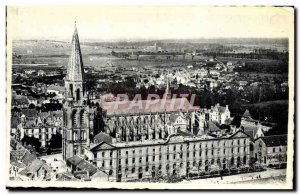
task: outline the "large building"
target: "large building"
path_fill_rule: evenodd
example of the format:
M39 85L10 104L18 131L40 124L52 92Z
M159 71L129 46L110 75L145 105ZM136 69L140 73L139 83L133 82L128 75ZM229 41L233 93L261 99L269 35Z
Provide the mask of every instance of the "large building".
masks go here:
M173 176L188 176L192 174L211 174L222 171L233 171L241 168L249 167L250 159L250 136L239 130L222 130L217 127L222 124L230 124L230 108L217 105L209 109L202 109L192 106L186 98L171 98L168 82L164 98L154 100L150 99L146 100L137 99L132 101L126 100L103 101L96 106L91 105L85 85L83 63L76 26L72 42L72 51L67 69L67 74L65 81L66 94L63 112L64 117L63 140L63 157L66 162L73 167L77 167L75 159L82 159L92 164L100 171L106 173L108 181L120 181Z

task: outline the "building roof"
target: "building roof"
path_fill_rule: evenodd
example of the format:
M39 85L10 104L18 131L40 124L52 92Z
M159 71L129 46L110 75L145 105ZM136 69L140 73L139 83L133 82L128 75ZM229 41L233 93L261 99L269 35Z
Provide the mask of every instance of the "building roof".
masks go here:
M29 102L26 96L20 95L13 95L12 101L12 105L17 105L28 104Z
M98 134L94 136L93 141L95 144L103 142L110 143L112 143L112 137L102 132L98 133Z
M67 162L70 162L72 165L77 166L82 160L83 162L83 159L75 155L76 156L71 157L67 159Z
M178 130L177 133L178 135L187 136L194 136L191 132Z
M30 173L33 174L37 172L45 163L45 162L38 159L35 159L30 165L26 167L27 168L23 170L19 173L22 175L26 175Z
M77 168L83 171L88 171L90 176L91 176L97 172L97 168L95 166L88 162L84 160L80 162L77 166Z
M220 129L217 125L210 121L209 120L207 130L210 132L219 131Z
M39 112L35 109L22 109L21 112L23 114L27 117L36 117L38 113Z
M287 134L283 134L285 135L275 135L262 137L259 139L262 139L266 145L268 147L285 146L287 145Z
M173 113L170 115L170 121L173 123L175 123L178 117L180 117L180 116Z
M248 109L246 109L246 110L242 116L242 118L246 118L251 119L252 118L250 113Z
M61 92L64 92L65 91L65 87L64 86L54 85L49 85L47 88L47 90L53 90Z
M194 110L186 98L175 98L168 101L164 100L165 99L148 100L126 101L127 100L122 101L104 102L101 106L108 116L109 115L129 114L148 113L161 113L165 112L182 111L190 111Z
M56 181L78 181L78 179L73 177L71 174L67 173L61 173L63 174L58 174Z

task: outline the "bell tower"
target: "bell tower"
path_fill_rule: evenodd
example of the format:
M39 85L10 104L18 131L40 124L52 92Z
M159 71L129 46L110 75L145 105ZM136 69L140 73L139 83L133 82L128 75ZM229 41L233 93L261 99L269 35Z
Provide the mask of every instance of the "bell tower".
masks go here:
M75 155L82 155L84 146L89 146L90 142L89 137L90 133L90 129L93 129L94 110L88 104L88 98L85 86L84 77L84 69L79 40L77 28L75 23L75 28L72 40L72 48L69 60L67 67L67 74L65 78L65 98L63 108L63 120L64 124L63 129L63 141L62 145L63 155L63 159L65 160Z

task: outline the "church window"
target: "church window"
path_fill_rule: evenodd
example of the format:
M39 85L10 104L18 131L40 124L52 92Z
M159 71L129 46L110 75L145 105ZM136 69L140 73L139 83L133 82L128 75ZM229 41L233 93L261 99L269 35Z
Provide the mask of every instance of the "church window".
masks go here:
M83 109L80 114L80 121L81 125L84 125L85 123L85 113Z
M77 124L77 120L76 113L78 111L74 110L72 114L72 125L76 125Z
M76 101L80 100L80 90L79 87L76 91Z

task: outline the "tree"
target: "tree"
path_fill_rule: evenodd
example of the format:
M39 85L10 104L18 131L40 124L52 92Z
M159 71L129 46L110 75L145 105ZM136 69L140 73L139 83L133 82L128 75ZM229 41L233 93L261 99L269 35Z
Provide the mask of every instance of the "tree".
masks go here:
M61 148L62 146L62 135L58 133L55 133L57 134L52 135L51 139L49 143L49 148L50 150L53 149Z
M34 137L30 137L26 135L25 135L21 141L22 143L22 145L27 146L32 146L37 150L39 150L41 146L41 143L38 141L40 140Z

